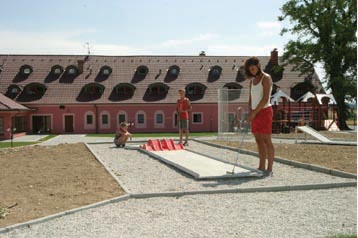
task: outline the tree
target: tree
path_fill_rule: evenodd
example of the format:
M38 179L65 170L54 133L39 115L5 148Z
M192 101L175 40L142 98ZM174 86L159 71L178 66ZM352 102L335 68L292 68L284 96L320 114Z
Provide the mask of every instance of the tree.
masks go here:
M357 0L289 0L281 7L282 16L279 16L279 21L283 21L287 18L293 26L289 28L282 28L281 35L285 34L289 32L297 36L297 40L290 40L285 46L283 60L294 65L294 70L298 70L303 74L313 74L314 70L313 65L317 63L321 63L326 71L325 79L327 84L326 90L330 89L337 102L339 119L339 125L340 129L349 129L346 123L349 113L348 108L345 102L346 96L357 99L357 39L356 35L357 25Z

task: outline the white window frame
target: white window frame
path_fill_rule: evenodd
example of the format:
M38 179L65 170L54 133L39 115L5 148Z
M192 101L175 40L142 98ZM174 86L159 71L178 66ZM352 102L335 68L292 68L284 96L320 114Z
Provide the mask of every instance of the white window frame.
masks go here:
M192 124L198 125L203 124L204 119L203 116L203 112L193 112L192 115ZM201 115L201 122L194 122L194 115L198 115L197 114Z
M84 129L95 129L96 120L95 115L95 113L91 111L87 111L84 115ZM87 116L90 115L93 117L92 124L88 124L87 121Z
M116 123L118 128L120 124L119 119L119 115L124 115L126 120L125 122L128 122L128 116L127 112L121 110L121 111L118 112L116 116Z
M100 114L100 128L103 129L110 129L111 127L111 120L110 113L107 111L102 111ZM102 117L103 115L107 115L108 117L108 124L103 124Z
M165 115L163 111L161 110L157 110L159 111L155 111L154 116L154 128L164 128L165 124ZM162 115L162 123L157 123L157 115L160 114Z
M135 115L135 127L138 128L147 128L147 116L145 112L146 111L140 110L142 111L137 111ZM144 123L138 123L138 116L139 114L143 114L144 116Z

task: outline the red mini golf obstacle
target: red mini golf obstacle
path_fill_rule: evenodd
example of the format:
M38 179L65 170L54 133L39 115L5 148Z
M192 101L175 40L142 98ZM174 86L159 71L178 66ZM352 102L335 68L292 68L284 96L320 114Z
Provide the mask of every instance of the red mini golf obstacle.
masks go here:
M176 144L175 143L173 139L165 139L159 140L161 139L154 139L156 140L149 139L147 143L140 146L140 148L150 151L163 151L168 150L166 151L179 150L183 150L184 148L183 144L182 143Z
M171 139L150 139L147 143L139 146L139 150L146 154L178 169L192 176L197 179L215 179L222 178L245 177L262 177L262 171L242 165L236 165L223 159L217 158L196 152L192 150L185 149L182 143L177 144ZM226 174L228 170L233 171L229 174Z

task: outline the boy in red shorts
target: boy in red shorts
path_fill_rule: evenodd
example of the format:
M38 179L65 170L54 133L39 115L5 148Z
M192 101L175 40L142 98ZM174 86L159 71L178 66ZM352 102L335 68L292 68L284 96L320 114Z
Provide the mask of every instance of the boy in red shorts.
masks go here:
M185 95L185 89L179 89L178 91L179 95L179 99L177 101L177 106L176 108L178 120L179 136L180 138L179 143L182 143L182 139L183 131L185 131L185 139L184 146L188 146L189 128L189 112L192 108L189 100Z
M251 57L245 61L245 71L246 77L250 79L249 107L251 111L248 117L248 121L251 122L251 131L254 135L257 144L259 155L259 160L260 160L258 169L264 171L264 175L269 176L273 175L272 171L274 159L274 149L271 137L272 131L272 121L273 113L272 106L270 103L270 99L273 83L269 74L267 74L261 70L261 65L257 57ZM268 160L267 170L266 168L266 157Z

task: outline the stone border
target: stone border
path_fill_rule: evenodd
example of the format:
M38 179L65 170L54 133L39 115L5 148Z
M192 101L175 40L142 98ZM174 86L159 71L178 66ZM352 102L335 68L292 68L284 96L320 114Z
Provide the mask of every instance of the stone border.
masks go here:
M358 183L354 182L341 182L339 183L329 183L309 184L287 185L276 186L264 187L257 187L239 188L229 189L207 190L195 190L189 191L167 192L150 193L136 194L131 194L131 198L140 199L152 198L157 197L178 197L190 195L211 194L235 193L246 193L269 192L275 192L298 191L310 190L327 189L337 188L352 187L356 187Z
M121 201L125 201L127 200L132 196L128 194L106 200L92 204L73 209L54 214L47 216L31 220L26 222L14 224L3 228L0 228L0 234L9 232L9 231L20 228L45 222L61 217L72 214L82 211L106 205L111 203L115 203Z
M275 157L275 161L284 164L289 165L300 168L311 170L317 172L323 173L339 177L357 179L357 175L355 174L350 173L337 170L324 167L323 166L313 165L306 163L299 162L282 158L278 157ZM237 152L238 150L239 149L233 147L215 144L207 141L201 141L196 139L192 139L196 142L223 149L228 149ZM252 151L246 150L242 150L241 148L240 153L254 156L258 156L258 153Z

